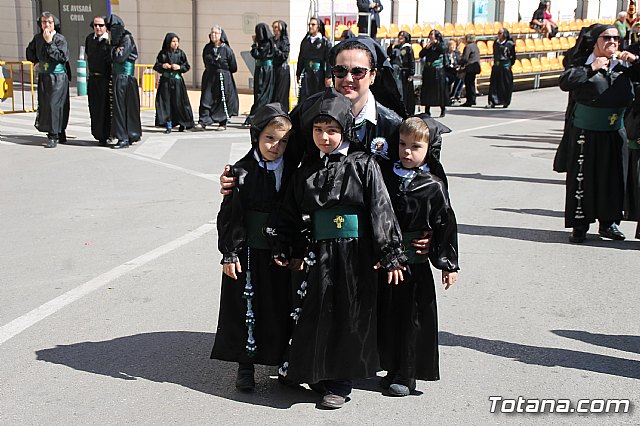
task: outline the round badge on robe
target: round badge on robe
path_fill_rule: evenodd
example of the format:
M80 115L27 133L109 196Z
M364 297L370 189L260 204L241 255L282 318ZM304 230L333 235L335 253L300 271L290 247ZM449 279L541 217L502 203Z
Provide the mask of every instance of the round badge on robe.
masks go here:
M370 148L371 154L375 156L379 156L386 159L389 159L387 152L388 152L388 143L384 137L376 137L371 141Z

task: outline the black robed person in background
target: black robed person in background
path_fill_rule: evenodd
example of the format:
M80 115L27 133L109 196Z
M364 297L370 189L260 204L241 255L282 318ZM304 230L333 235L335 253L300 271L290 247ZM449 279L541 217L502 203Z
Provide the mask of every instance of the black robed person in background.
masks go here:
M91 132L93 136L102 146L106 146L110 135L111 113L111 98L110 94L111 76L111 51L104 17L98 16L93 19L91 26L94 31L85 38L85 52L87 59L88 83L87 88L89 109L91 120Z
M288 61L290 50L290 45L287 26L286 22L279 20L273 22L272 26L274 35L275 46L274 63L274 86L272 102L279 102L285 111L289 111L289 97L291 81L290 71Z
M182 74L190 70L190 65L184 51L179 48L179 37L174 33L166 33L162 48L158 55L153 69L160 74L160 78L155 103L156 111L155 126L166 127L165 133L170 133L175 124L179 126L179 132L194 127L193 114Z
M210 29L209 42L203 49L202 55L205 66L205 70L202 75L201 94L199 110L199 121L198 126L202 129L215 123L219 123L217 130L226 130L226 125L231 116L238 116L239 106L239 100L233 73L237 72L237 64L235 56L225 32L220 26L215 25Z
M324 24L318 18L312 17L309 21L309 29L306 35L301 42L296 74L299 86L298 103L302 103L306 98L316 93L322 92L329 82L331 75L329 71L328 62L329 54L331 47L330 42L326 37L324 31Z
M40 32L34 36L26 49L26 56L28 60L39 66L38 83L38 108L36 117L35 126L39 131L47 133L47 142L43 145L47 148L55 148L58 142L63 143L67 140L65 132L69 117L69 85L70 75L68 45L64 36L59 33L60 27L60 22L51 12L43 12L37 22Z
M421 104L425 106L427 114L430 114L430 106L439 106L441 111L440 117L444 117L446 113L446 107L450 102L449 92L446 81L445 68L445 55L446 47L441 33L436 30L432 30L426 43L419 55L423 62L421 97Z
M370 36L375 39L377 34L377 30L380 26L380 18L379 13L383 10L383 6L379 0L374 1L368 0L357 0L357 5L359 13L369 13L371 21ZM367 34L368 19L367 16L360 16L358 22L359 34Z
M495 105L503 105L504 109L508 107L511 101L513 86L513 78L512 67L516 57L515 46L508 30L502 27L498 32L498 36L493 46L493 56L494 62L492 68L490 80L490 85L488 101L491 108L495 107Z
M411 34L405 31L400 31L398 35L398 40L397 44L388 46L387 52L390 61L394 68L394 73L398 81L400 93L408 115L413 115L415 110L415 95L413 81L413 77L415 73L415 60L413 50L411 46Z
M626 107L630 105L634 97L633 81L640 81L640 68L637 55L624 51L617 57L613 56L619 45L619 37L616 27L609 25L594 24L581 34L577 42L569 64L560 77L560 89L568 91L575 102L568 114L564 140L566 152L566 163L557 168L566 168L565 228L573 228L570 241L576 243L584 242L590 224L598 220L600 237L619 240L626 238L616 225L622 218L624 187L623 149L626 149L622 118Z
M142 134L140 116L140 102L137 79L134 74L135 62L138 57L137 47L131 34L125 27L124 21L116 15L110 15L106 22L111 41L111 53L113 78L112 82L113 92L111 133L114 138L118 140L117 144L111 147L115 149L128 148L130 144L140 140Z
M274 84L274 69L273 62L275 54L275 43L269 26L264 23L260 23L255 26L254 42L251 47L251 55L255 60L254 83L253 89L254 93L254 100L249 114L244 123L245 126L250 125L253 117L259 108L271 102L273 96Z

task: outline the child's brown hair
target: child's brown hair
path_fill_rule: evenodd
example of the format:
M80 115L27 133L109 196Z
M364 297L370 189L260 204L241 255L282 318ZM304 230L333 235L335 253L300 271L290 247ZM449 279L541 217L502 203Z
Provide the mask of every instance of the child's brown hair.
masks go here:
M405 134L414 138L415 139L429 144L430 138L429 129L425 121L418 117L409 117L402 122L399 128L399 134Z

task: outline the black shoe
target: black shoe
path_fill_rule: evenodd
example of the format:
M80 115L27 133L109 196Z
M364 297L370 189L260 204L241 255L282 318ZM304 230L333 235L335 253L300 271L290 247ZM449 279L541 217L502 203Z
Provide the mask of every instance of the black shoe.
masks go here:
M172 130L171 128L167 128L164 132L164 134L169 134L173 131Z
M62 131L58 136L58 142L61 144L65 144L67 141L66 131Z
M600 226L598 231L600 236L608 239L620 241L625 240L625 236L619 229L617 225L614 223L607 227Z
M508 108L509 106L509 104L505 104L504 106L503 104L503 108Z
M179 125L178 130L179 132L183 132L185 131L185 127L183 125Z
M581 227L574 227L571 235L568 240L572 243L580 243L584 242L586 238L587 230Z
M106 147L107 145L107 141L105 140L99 140L98 142L99 146Z
M640 222L638 222L636 228L635 235L635 239L639 239L640 241Z
M344 406L346 402L347 398L336 394L329 393L324 395L320 403L322 407L333 409L338 409Z
M445 117L446 113L446 109L444 108L441 109L441 113L439 117L440 118L441 118Z
M254 370L253 364L244 364L240 363L238 368L237 377L235 385L238 390L245 392L250 392L255 389Z
M120 140L114 145L110 147L113 149L118 149L129 148L130 145L128 141L124 140Z
M382 377L379 382L379 385L382 389L387 390L394 381L395 377L395 373L388 372L386 376Z
M399 380L391 384L388 389L391 396L407 396L411 394L411 392L415 390L416 386L416 379L410 379L408 380Z
M310 383L308 385L311 390L319 394L324 395L327 393L327 389L325 387L322 383Z
M475 103L468 103L466 102L461 105L459 106L466 107L471 107L475 105Z
M42 145L46 148L54 148L57 146L58 140L56 137L50 136L47 138L47 142Z

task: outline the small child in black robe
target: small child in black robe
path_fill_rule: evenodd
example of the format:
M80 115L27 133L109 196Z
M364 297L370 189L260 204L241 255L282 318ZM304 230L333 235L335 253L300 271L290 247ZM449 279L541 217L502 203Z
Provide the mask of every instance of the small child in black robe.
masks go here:
M410 250L406 253L409 259L404 282L397 286L386 286L381 289L379 331L381 366L389 372L381 381L381 386L394 396L406 396L416 388L416 379L432 381L439 380L438 355L438 333L435 285L429 262L442 271L442 280L446 290L457 280L458 262L457 231L456 219L450 204L444 172L430 145L428 118L410 117L400 125L399 160L392 168L382 170L397 219L400 224L406 247L411 247L410 242L425 231L430 231L432 235L428 257Z
M298 164L288 164L284 158L291 122L279 103L272 103L264 106L257 111L251 129L252 149L230 169L233 175L238 178L231 194L224 197L217 219L219 249L223 256L223 276L218 326L211 358L239 362L236 386L239 390L250 391L255 388L254 373L254 364L281 365L287 348L291 330L290 310L290 271L275 265L265 232L265 226L269 216L281 199L290 177Z
M155 126L167 128L165 133L170 133L174 125L178 125L180 132L194 127L193 114L182 74L190 71L190 65L184 52L179 47L179 37L173 33L166 33L162 48L157 57L154 70L160 74L160 78L155 102L156 110Z
M397 282L402 279L401 266L406 260L400 232L378 164L372 156L360 151L348 154L350 144L355 143L354 122L350 101L334 89L328 89L301 113L302 129L312 129L314 146L307 141L308 158L294 176L281 210L274 216L276 240L291 251L281 257L279 264L284 265L289 257L294 267L302 264L303 257L307 266L306 277L298 290L302 305L293 312L295 323L288 360L279 372L288 380L297 383L308 383L324 394L320 405L329 408L341 408L351 392L353 379L374 376L379 369L377 345L377 268L388 270L388 280ZM311 238L307 239L302 231L310 227ZM305 225L304 216L310 217L310 222Z

